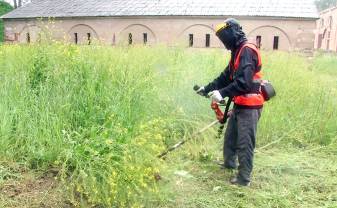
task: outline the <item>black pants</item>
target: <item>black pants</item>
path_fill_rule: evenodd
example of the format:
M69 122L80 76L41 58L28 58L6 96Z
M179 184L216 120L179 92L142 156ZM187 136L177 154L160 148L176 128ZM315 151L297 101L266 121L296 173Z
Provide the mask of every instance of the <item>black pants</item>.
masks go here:
M230 168L236 168L236 158L238 158L239 165L238 170L238 179L244 182L250 182L250 178L253 167L253 162L255 143L256 139L257 125L259 119L261 115L261 109L237 109L235 108L228 122L227 128L225 133L224 146L224 151L225 167Z

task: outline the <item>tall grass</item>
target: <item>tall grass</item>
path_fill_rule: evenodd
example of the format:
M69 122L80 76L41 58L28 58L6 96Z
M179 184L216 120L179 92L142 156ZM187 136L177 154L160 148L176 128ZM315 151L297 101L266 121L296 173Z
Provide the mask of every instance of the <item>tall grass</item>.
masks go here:
M72 195L70 199L75 204L85 201L96 205L125 207L146 205L160 196L154 176L164 168L165 164L155 157L167 146L188 135L196 129L214 119L213 113L209 107L209 100L196 96L192 89L194 83L205 84L220 73L226 63L223 57L223 52L218 50L200 51L161 47L150 48L146 47L113 48L105 46L80 47L56 43L48 45L5 45L0 47L0 153L1 157L25 163L29 167L35 169L44 169L55 167L60 168L60 179L66 183ZM264 75L273 82L279 95L266 105L259 128L259 147L269 147L273 145L305 147L336 144L336 78L326 83L321 79L323 75L311 70L312 64L302 57L280 52L264 54ZM316 70L323 66L323 63L317 63ZM211 137L208 133L203 137Z
M326 145L335 142L337 133L336 130L336 90L337 86L336 77L332 77L324 72L325 68L323 57L316 57L313 62L302 57L281 53L273 53L265 56L265 60L264 72L267 78L270 78L275 85L278 92L278 97L274 100L267 104L265 108L260 131L262 138L266 141L271 142L276 140L283 139L285 143L302 147L313 145ZM314 63L316 70L311 70ZM329 76L329 80L325 79Z

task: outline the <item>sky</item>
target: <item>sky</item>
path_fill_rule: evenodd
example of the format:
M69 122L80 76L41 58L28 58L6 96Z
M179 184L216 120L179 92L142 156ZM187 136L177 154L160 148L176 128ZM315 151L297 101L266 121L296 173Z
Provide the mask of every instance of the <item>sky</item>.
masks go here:
M5 0L5 2L7 2L11 4L12 5L13 5L13 1L11 0Z

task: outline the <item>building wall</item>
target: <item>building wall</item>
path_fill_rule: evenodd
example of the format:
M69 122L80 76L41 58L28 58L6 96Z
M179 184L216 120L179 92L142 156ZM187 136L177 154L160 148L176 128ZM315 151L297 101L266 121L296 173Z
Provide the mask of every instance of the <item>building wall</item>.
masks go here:
M337 7L334 7L321 12L319 21L318 19L317 22L317 30L315 41L315 48L324 50L333 51L337 52Z
M90 39L95 39L110 44L128 44L131 35L133 44L142 44L144 40L144 33L146 33L147 39L147 44L151 44L162 43L170 45L189 45L190 34L193 34L193 47L206 47L206 34L210 35L210 47L223 47L213 32L215 25L222 22L227 17L184 17L186 18L178 17L126 17L122 18L112 17L100 18L77 18L59 19L52 22L32 20L5 20L6 36L8 41L14 41L22 43L27 42L27 34L30 33L30 42L36 41L40 38L37 31L52 31L51 36L56 39L74 42L83 43L88 43L88 35L90 32ZM267 50L272 50L274 43L274 36L278 36L279 42L278 49L283 50L290 50L313 49L314 45L314 32L316 25L315 20L285 19L247 18L238 18L251 42L256 42L256 36L261 36L261 48ZM74 37L77 32L77 38Z

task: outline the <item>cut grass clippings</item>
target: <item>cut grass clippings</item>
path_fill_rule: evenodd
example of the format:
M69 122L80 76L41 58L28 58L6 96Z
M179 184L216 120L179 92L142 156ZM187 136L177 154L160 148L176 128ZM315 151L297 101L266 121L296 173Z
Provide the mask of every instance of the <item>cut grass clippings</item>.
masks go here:
M177 157L171 160L172 169L168 174L169 181L163 182L168 189L176 194L171 199L161 204L160 207L200 207L207 208L226 207L230 208L235 207L277 207L281 208L296 207L308 208L325 207L333 208L337 206L337 159L328 157L323 152L303 152L298 149L292 149L282 150L274 148L256 155L252 183L248 189L230 185L229 180L235 173L221 170L217 164L210 162L205 163L199 162L193 162L189 163ZM194 177L186 178L174 175L174 169L185 170Z

